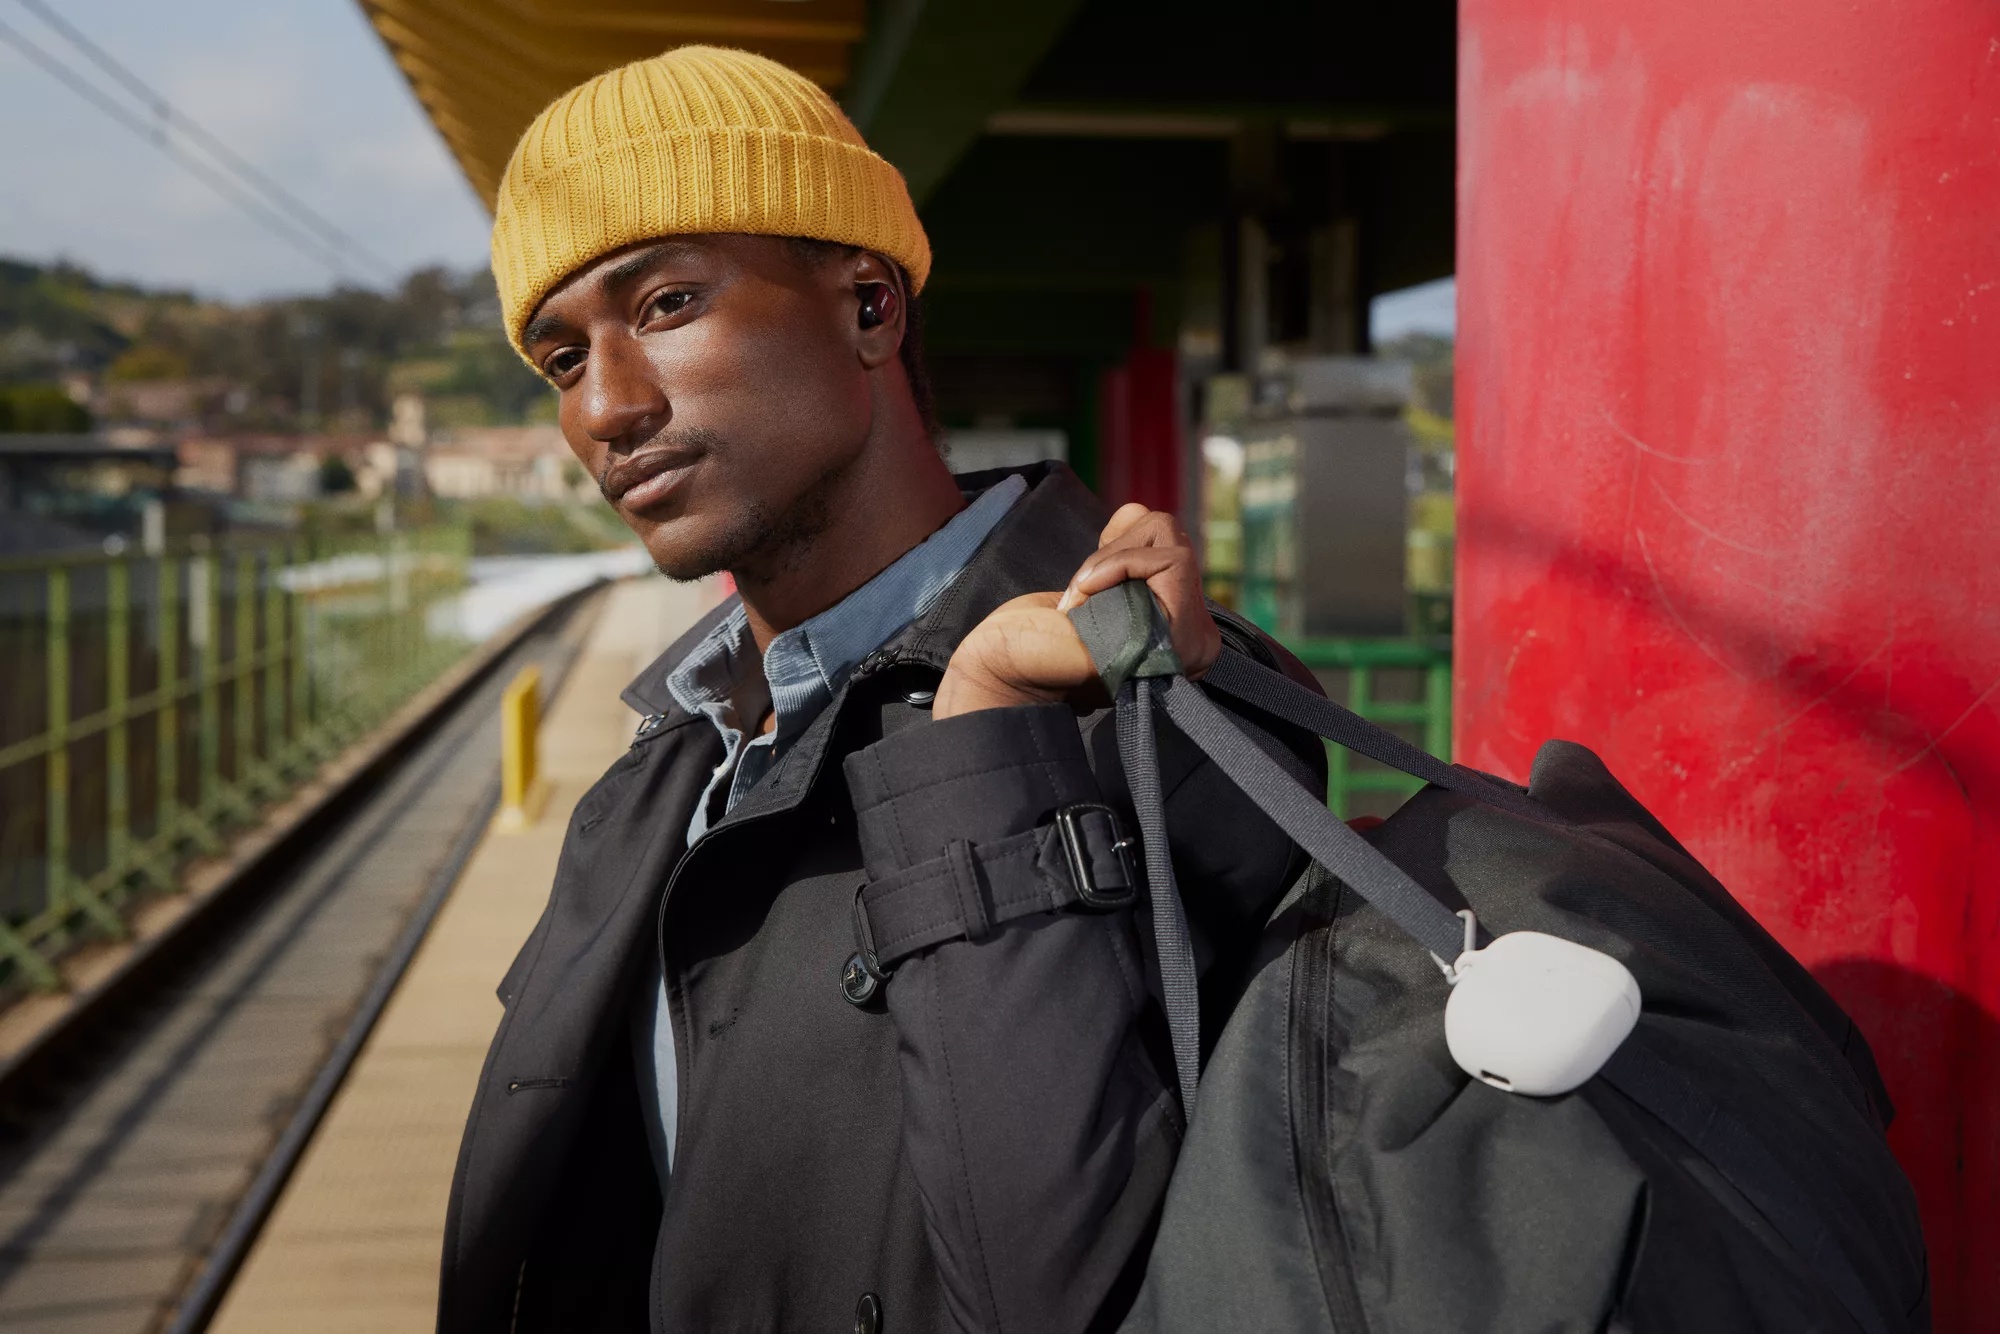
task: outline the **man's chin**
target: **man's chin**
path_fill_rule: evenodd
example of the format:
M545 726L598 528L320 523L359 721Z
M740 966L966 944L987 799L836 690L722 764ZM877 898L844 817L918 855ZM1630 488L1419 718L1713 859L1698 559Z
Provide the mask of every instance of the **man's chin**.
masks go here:
M663 539L657 531L647 537L645 544L657 572L677 582L692 582L714 574L729 567L725 554L710 544Z
M658 572L677 582L690 582L755 561L758 553L770 543L772 524L762 508L753 505L727 523L704 522L700 517L685 515L656 525L640 535Z
M663 557L655 553L653 563L658 572L671 580L684 583L694 582L719 572L726 566L705 558L687 558L676 556Z

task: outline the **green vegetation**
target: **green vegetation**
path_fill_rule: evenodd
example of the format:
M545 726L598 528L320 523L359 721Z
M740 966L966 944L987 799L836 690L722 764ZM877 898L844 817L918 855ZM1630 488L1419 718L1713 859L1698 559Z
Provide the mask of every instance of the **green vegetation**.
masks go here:
M29 383L13 385L0 385L0 432L39 433L72 433L89 431L92 417L87 409L73 401L60 385Z
M509 497L493 497L440 504L440 511L450 522L470 528L474 556L568 554L611 549L631 544L633 537L607 506L598 504L531 502Z
M112 383L131 383L183 379L189 376L191 368L186 358L175 352L154 344L142 343L130 347L113 361L106 370L104 378Z
M1405 361L1413 366L1415 408L1433 417L1449 422L1454 416L1454 367L1455 343L1452 338L1429 333L1414 333L1380 344L1375 351L1383 359Z
M77 375L108 384L178 381L200 383L196 424L207 431L288 431L332 427L363 432L385 428L396 393L418 390L429 400L432 423L443 426L501 425L550 419L553 398L543 381L521 362L503 337L491 274L420 269L389 293L343 287L327 293L239 305L101 280L79 267L0 260L0 386L53 382Z
M404 499L393 504L396 528L461 532L469 535L470 553L477 556L570 554L613 549L633 543L632 534L602 502L494 496L473 500ZM329 494L300 508L298 532L311 547L327 549L367 546L379 537L380 504L350 493Z
M321 492L330 495L340 494L355 491L357 484L353 471L346 461L337 454L329 454L320 464L318 478Z

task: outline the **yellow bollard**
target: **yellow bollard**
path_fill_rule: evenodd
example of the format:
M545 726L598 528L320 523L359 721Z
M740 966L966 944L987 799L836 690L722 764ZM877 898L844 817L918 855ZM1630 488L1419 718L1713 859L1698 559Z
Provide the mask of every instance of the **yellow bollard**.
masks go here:
M536 666L525 667L513 680L504 692L501 707L502 735L502 787L501 806L495 821L496 832L508 833L526 830L536 821L547 798L548 785L538 772L537 741L540 718L540 672Z

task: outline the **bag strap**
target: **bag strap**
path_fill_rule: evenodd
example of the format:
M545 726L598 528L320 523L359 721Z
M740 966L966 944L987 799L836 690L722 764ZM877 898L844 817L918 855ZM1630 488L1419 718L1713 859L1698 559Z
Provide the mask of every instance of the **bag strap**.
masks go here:
M1441 760L1386 729L1234 651L1226 649L1202 679L1201 683L1341 746L1441 788L1540 821L1563 818L1525 793L1476 771Z
M1115 704L1116 739L1140 828L1158 972L1184 1117L1192 1120L1199 1070L1199 1007L1198 978L1186 915L1173 870L1160 781L1153 708L1157 686L1184 682L1164 613L1145 584L1128 581L1087 599L1069 614Z
M1120 750L1140 826L1162 976L1162 989L1185 1111L1192 1118L1198 1084L1199 1010L1191 945L1171 859L1153 732L1152 706L1157 697L1176 726L1303 850L1448 966L1469 943L1460 917L1341 820L1244 735L1202 689L1213 687L1245 703L1437 786L1538 821L1568 822L1527 795L1473 771L1432 758L1403 739L1228 649L1196 686L1181 675L1162 609L1142 583L1128 582L1089 598L1069 614L1095 665L1111 664ZM1864 1334L1890 1334L1890 1327L1835 1239L1807 1202L1811 1199L1752 1130L1655 1052L1637 1029L1599 1072L1604 1082L1673 1131L1741 1194L1812 1268Z

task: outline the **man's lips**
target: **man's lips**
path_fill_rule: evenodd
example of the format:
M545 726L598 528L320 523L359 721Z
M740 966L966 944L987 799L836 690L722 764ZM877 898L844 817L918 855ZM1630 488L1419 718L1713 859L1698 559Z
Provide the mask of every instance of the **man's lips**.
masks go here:
M606 475L603 490L609 500L628 509L644 509L666 498L690 472L700 457L699 452L665 449L642 451L613 466Z

